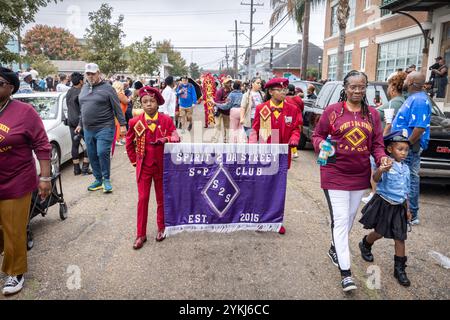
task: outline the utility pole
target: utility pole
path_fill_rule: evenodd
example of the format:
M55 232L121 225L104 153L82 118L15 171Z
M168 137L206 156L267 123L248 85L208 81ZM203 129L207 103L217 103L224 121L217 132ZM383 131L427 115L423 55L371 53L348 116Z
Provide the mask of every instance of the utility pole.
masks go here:
M234 78L237 78L238 76L238 34L244 32L244 30L238 30L237 25L237 20L235 20L235 29L233 30L228 30L229 32L233 32L235 35L235 47L234 66L234 74L235 72Z
M271 36L270 54L270 69L273 74L272 69L273 71L273 42L274 38L275 37Z
M252 68L252 35L254 30L253 25L256 24L262 25L264 23L257 23L253 22L253 16L256 11L256 9L254 9L254 6L264 6L264 4L262 3L254 3L254 0L250 0L252 1L249 3L245 3L241 2L241 5L250 5L250 22L239 22L242 24L249 24L250 26L250 30L249 49L249 53L248 72L248 76L247 74L248 79L250 79L252 75L251 76Z
M18 43L19 62L19 68L22 72L22 58L21 51L22 53L21 42L21 35L20 24L19 24L17 29Z
M228 50L228 46L226 45L225 47L226 53L225 57L226 61L226 67L227 69L226 68L227 72L229 68L229 62L228 64L229 59Z
M238 75L238 33L237 24L237 20L235 20L235 50L234 65L235 79L237 79Z

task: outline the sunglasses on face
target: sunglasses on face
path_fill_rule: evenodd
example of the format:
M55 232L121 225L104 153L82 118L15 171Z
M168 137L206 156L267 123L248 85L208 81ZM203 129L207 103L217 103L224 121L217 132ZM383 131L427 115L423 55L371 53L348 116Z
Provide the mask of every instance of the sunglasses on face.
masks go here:
M86 75L88 76L92 76L96 74L96 73L87 72Z
M0 80L0 87L5 87L6 85L10 85L10 83L6 81Z

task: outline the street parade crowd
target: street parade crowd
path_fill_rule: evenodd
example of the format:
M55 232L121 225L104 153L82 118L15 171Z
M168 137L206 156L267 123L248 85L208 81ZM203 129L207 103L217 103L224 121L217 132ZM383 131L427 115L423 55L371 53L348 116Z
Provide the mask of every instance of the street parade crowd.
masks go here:
M12 98L16 92L31 92L39 88L67 92L68 122L73 142L72 157L75 175L93 175L93 182L86 188L90 191L114 192L111 177L111 155L116 147L124 145L130 162L136 169L136 180L138 193L136 238L132 248L139 250L147 240L147 222L151 184L155 185L157 226L156 241L163 241L165 237L163 183L163 156L165 143L179 143L183 134L192 130L194 106L203 102L204 128L214 128L213 143L250 143L287 144L291 149L288 155L289 168L292 160L296 158L302 127L303 98L316 98L314 86L309 86L307 93L294 86L285 78L262 79L258 76L243 82L225 74L217 77L207 73L197 80L184 76L177 78L170 76L159 83L125 79L122 75L110 80L102 78L100 68L94 63L87 63L84 74L74 72L70 77L60 76L56 86L48 80L46 86L32 83L32 70L22 74L22 82L17 74L6 68L0 68L0 187L0 249L3 253L2 271L8 276L2 291L6 296L22 290L27 265L26 229L32 194L36 188L40 197L47 198L51 189L50 154L51 148L42 122L32 106ZM419 186L418 171L421 151L427 148L429 136L430 108L427 94L424 90L425 78L422 73L397 71L388 80L389 106L372 106L366 98L367 77L363 72L352 70L345 77L339 102L328 106L321 117L314 133L312 142L316 152L325 155L320 170L320 183L329 206L331 226L329 257L340 273L342 290L349 291L357 289L351 271L349 237L358 208L365 191L373 186L373 193L366 201L360 223L370 232L358 243L362 258L370 262L375 261L371 248L381 238L394 239L394 276L402 286L409 286L410 282L405 271L407 258L405 244L409 223L419 224ZM78 151L81 138L86 142L87 149L81 164ZM38 160L41 175L37 176L32 150ZM277 232L285 235L286 227L281 226Z

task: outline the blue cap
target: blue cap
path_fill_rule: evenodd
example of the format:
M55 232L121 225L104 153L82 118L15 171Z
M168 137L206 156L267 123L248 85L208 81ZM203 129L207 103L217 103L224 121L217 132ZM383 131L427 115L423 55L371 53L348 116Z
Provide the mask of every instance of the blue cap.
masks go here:
M410 142L408 138L408 133L406 129L402 129L404 130L400 130L392 132L385 136L384 135L384 140L385 146L387 146L392 142L408 142L406 143L410 144Z

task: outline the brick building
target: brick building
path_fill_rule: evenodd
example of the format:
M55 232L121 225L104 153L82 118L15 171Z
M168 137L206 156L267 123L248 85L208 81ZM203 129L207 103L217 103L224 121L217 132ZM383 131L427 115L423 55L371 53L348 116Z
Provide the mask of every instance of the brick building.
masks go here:
M393 14L388 10L380 10L381 0L350 0L350 15L348 21L345 45L344 74L353 69L362 70L368 75L369 81L385 81L392 72L400 68L404 69L414 63L418 70L427 66L428 61L423 62L423 55L424 39L420 28L412 19L400 14ZM339 33L336 15L338 0L327 0L322 73L322 78L335 79L336 75L338 40ZM426 28L430 29L430 22L427 22L428 12L409 12Z

